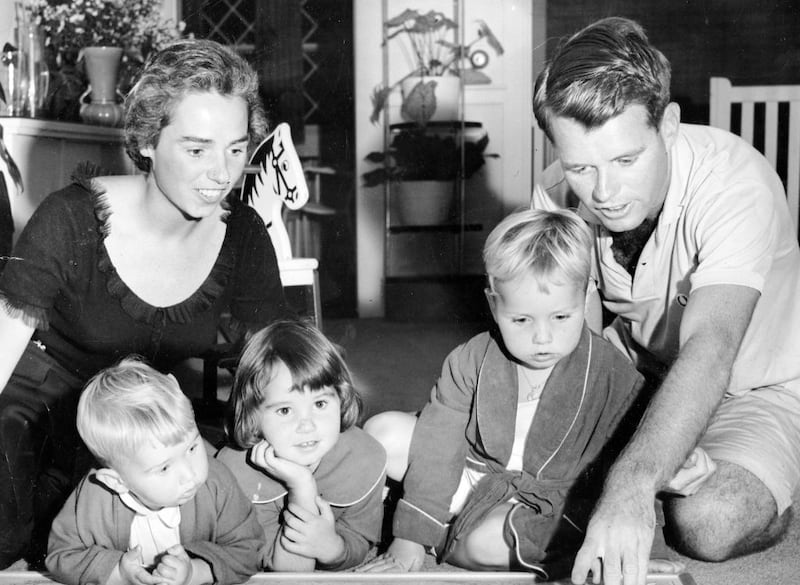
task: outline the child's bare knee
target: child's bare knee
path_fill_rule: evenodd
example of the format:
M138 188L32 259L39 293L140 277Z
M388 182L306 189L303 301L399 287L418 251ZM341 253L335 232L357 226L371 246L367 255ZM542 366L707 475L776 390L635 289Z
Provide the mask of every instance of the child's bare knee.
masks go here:
M413 414L396 411L387 411L373 416L363 424L363 429L381 443L387 453L387 476L397 481L401 481L406 471L408 463L408 454L415 424L417 419Z

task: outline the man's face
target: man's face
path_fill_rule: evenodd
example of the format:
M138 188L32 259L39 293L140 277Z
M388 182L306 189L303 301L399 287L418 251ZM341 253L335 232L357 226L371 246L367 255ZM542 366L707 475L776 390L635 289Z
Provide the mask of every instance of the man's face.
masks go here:
M653 218L658 215L669 187L670 167L669 149L674 141L679 123L679 110L677 105L669 104L659 128L650 127L646 108L640 105L631 105L624 112L597 128L587 129L572 118L554 117L551 122L551 131L555 147L563 168L567 182L586 208L590 210L607 229L614 232L624 232L636 228L647 218Z

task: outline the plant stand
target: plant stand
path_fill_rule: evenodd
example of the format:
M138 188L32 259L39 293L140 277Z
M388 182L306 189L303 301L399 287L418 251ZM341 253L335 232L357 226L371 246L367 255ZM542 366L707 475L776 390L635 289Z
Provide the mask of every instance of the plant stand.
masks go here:
M396 215L399 225L412 225L427 226L451 223L454 219L453 215L456 183L452 181L432 181L402 181L394 182L391 186L392 192L391 203L394 207L392 214Z

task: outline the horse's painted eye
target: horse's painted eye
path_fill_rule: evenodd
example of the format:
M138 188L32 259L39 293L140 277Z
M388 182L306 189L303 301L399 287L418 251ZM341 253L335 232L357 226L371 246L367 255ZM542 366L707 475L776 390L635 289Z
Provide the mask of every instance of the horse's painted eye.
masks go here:
M286 171L288 171L290 167L288 161L282 161L281 165L283 170Z

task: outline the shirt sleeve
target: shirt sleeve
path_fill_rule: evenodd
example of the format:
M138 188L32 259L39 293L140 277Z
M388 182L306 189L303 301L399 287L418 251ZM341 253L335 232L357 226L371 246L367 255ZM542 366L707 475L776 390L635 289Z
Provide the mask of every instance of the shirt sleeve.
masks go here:
M765 185L756 179L744 179L736 183L710 190L715 194L696 198L696 204L690 207L687 213L687 231L683 236L695 238L694 244L698 252L698 268L691 277L692 290L714 284L729 284L746 286L762 291L767 274L770 270L777 246L777 213L772 196Z
M58 581L67 585L82 585L92 583L105 583L121 559L123 552L116 546L111 535L114 531L109 529L108 522L113 522L108 500L110 496L101 488L92 485L86 477L74 490L53 522L50 533L46 563L47 568Z
M446 533L450 503L458 485L463 469L468 447L465 435L477 382L481 356L476 355L479 344L469 342L453 350L445 361L440 377L432 391L429 401L423 409L415 426L410 449L408 470L403 482L404 497L400 500L393 521L393 536L433 547L441 542Z
M327 570L343 570L351 568L361 563L365 558L371 547L380 540L383 517L383 488L385 484L385 474L382 474L369 493L360 501L344 509L342 514L337 518L335 528L337 533L343 538L345 545L345 552L342 559L333 565L319 565L318 569Z
M21 318L28 324L41 329L47 328L49 311L53 306L58 293L65 285L70 266L82 260L76 256L80 249L91 244L91 239L78 224L76 212L61 191L49 196L38 207L26 225L0 277L0 298L13 315Z
M216 583L242 583L258 571L258 552L263 543L263 534L252 505L247 499L232 474L222 463L212 459L209 463L209 478L213 472L215 478L215 498L217 523L213 539L203 539L188 543L183 546L190 555L204 559L211 567Z

